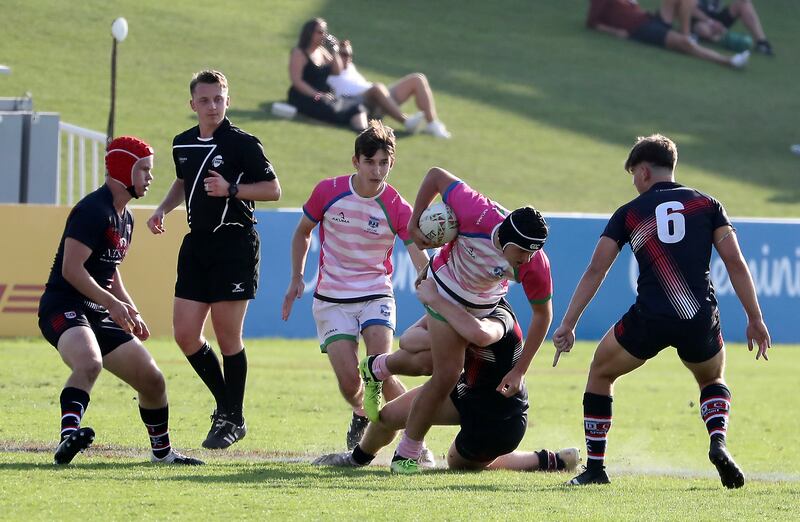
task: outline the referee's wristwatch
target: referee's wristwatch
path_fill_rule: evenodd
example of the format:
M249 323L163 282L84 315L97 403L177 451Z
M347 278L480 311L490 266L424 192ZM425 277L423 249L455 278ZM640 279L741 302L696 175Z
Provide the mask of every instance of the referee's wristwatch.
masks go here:
M239 191L239 189L238 184L234 183L230 183L229 185L228 192L230 198L235 198Z

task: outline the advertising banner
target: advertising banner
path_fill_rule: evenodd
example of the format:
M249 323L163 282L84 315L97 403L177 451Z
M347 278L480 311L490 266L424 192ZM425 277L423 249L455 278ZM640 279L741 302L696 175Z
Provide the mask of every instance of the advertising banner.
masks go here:
M800 220L734 219L741 247L754 279L765 318L775 343L800 343L800 330L794 322L800 315ZM316 330L311 312L312 297L317 275L319 244L315 228L304 276L307 292L294 306L290 319L286 323L280 319L281 305L291 272L290 261L291 237L302 212L298 210L258 211L262 249L261 276L258 298L251 304L245 323L245 336L250 337L276 336L295 338L316 337ZM545 249L550 259L554 283L554 322L550 334L560 322L573 291L589 262L591 255L609 216L565 215L547 214L551 232ZM600 290L582 317L576 333L580 339L599 339L634 302L638 272L635 258L626 244ZM398 335L422 315L423 309L414 295L413 286L416 274L404 246L397 240L393 254L395 296L397 303ZM745 342L745 315L730 283L723 263L714 252L711 265L711 274L720 304L724 337L731 342ZM530 319L531 309L521 289L512 284L508 297L524 326Z

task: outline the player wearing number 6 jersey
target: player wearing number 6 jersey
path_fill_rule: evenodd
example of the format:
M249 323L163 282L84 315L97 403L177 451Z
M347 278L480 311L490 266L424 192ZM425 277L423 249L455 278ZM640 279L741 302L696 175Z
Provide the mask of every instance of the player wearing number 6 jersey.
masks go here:
M675 182L674 172L678 150L671 140L659 134L637 140L625 164L625 170L631 174L639 196L616 211L609 221L596 247L589 266L578 284L561 324L552 337L557 350L553 364L557 364L560 354L571 349L575 340L575 328L582 313L597 291L623 245L629 243L639 265L636 302L602 338L594 355L583 400L587 459L587 469L568 483L574 485L609 482L604 466L606 440L612 421L612 392L615 379L640 367L667 346L674 346L683 363L694 375L700 389L700 411L710 437L709 458L718 470L723 486L736 489L744 484L744 475L727 451L725 441L731 397L723 377L725 355L714 288L708 275L712 244L716 248L727 269L731 283L746 312L748 320L746 331L749 349L758 344L757 358L766 358L771 338L762 317L752 279L739 247L734 230L721 203L709 196Z

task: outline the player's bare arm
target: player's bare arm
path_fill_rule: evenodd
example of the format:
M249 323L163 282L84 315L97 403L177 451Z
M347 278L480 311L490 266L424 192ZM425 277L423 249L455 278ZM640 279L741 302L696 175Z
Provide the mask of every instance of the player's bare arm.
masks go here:
M409 243L406 247L412 262L418 274L427 268L429 260L426 250L421 250L413 243Z
M505 332L502 324L495 319L479 319L470 314L462 307L455 304L441 296L438 291L434 280L427 279L420 282L416 290L416 294L420 302L432 308L446 319L456 332L468 342L477 346L486 347L500 340Z
M288 289L285 295L282 307L282 320L288 320L295 300L302 298L305 287L303 278L304 274L304 269L311 240L312 231L316 227L316 223L303 214L296 228L292 241L291 259L292 273Z
M753 351L754 343L759 347L755 359L762 357L768 361L767 351L771 345L771 341L768 329L764 322L760 307L758 302L757 295L749 269L742 255L734 229L729 224L715 229L714 234L714 245L725 265L732 285L737 296L742 304L748 319L748 324L746 330L749 351Z
M553 364L555 368L561 353L570 351L575 341L575 329L582 314L597 292L620 251L616 242L608 237L602 236L598 242L592 256L590 263L577 286L560 325L553 335L553 342L556 348Z
M164 222L164 217L184 201L184 181L181 179L175 179L167 194L164 199L154 212L147 222L147 226L153 234L160 234L165 231Z
M521 354L519 359L515 365L502 380L498 386L497 391L507 397L513 396L523 388L524 378L534 357L545 338L553 318L552 301L548 299L547 303L536 303L531 305L533 313Z
M237 185L238 191L234 197L241 200L260 201L278 201L281 195L281 187L277 179ZM214 170L208 170L208 176L204 178L204 189L209 196L218 197L230 197L230 183L224 177Z
M421 249L432 248L433 244L423 235L419 228L419 219L423 212L431 203L437 195L443 194L446 189L454 182L460 179L445 170L438 167L433 167L428 172L422 182L418 190L408 228L411 237L416 245Z
M134 323L133 334L142 341L148 340L150 334L149 329L140 314L132 298L125 288L120 270L117 268L109 290L112 295L127 305L129 313Z
M112 320L127 332L132 332L135 326L135 322L131 315L131 311L128 306L110 292L101 287L91 276L84 265L92 253L91 249L79 241L68 237L64 243L64 257L62 265L62 275L77 291L92 301L99 304L108 310Z

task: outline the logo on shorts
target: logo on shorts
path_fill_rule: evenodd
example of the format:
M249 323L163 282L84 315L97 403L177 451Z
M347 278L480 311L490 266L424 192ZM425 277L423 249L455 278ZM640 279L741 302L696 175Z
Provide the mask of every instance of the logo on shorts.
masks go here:
M493 275L497 278L501 278L504 274L504 267L500 266L497 266L493 268Z
M188 157L183 156L179 156L178 159L179 163L182 164L188 161Z
M464 248L464 250L470 258L475 259L477 259L476 254L475 256L474 248L468 246Z
M350 220L346 218L343 212L339 212L339 213L331 217L331 220L335 222L349 224Z
M244 282L240 282L238 283L230 283L233 285L232 292L233 293L241 293L245 291L243 287Z
M212 165L215 169L224 163L223 159L221 155L216 155L212 160Z
M74 311L66 311L68 312L64 312L64 314L65 318L70 319L74 319L77 317L77 313Z
M338 331L338 328L334 328L327 330L323 335L324 338L326 338L330 336Z
M387 305L383 304L381 305L380 306L380 314L384 316L385 317L389 317L391 313L391 307Z

